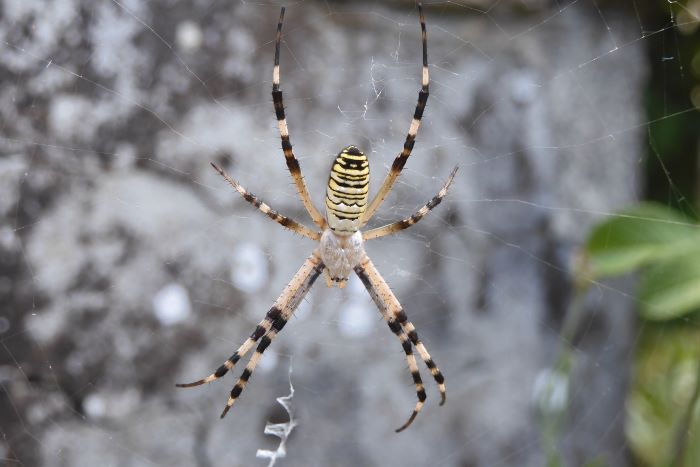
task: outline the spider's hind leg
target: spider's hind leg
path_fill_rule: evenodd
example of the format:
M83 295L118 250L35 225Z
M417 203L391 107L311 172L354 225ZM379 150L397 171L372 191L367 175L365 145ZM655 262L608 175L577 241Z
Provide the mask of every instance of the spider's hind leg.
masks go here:
M381 310L384 309L389 317L390 322L395 321L405 333L410 341L415 347L424 363L426 364L438 386L441 398L440 405L444 405L446 398L446 391L444 377L419 338L414 326L408 319L400 303L391 290L387 283L381 276L374 265L366 255L360 264L355 267L355 271L363 282L373 300Z
M414 326L407 318L405 312L400 308L395 314L397 320L403 328L412 344L415 346L421 358L428 368L437 384L441 399L440 405L444 404L446 400L446 391L443 374L434 362L427 350L425 346L419 338Z
M180 387L191 387L211 382L223 376L233 367L235 363L249 351L255 343L259 340L257 347L236 384L233 388L221 417L225 415L243 390L261 358L263 353L277 334L283 328L290 317L296 309L315 281L325 268L318 251L317 249L307 259L275 302L263 321L258 325L253 333L231 357L213 373L205 378L191 383L176 385Z
M416 390L418 400L410 417L402 426L395 430L397 433L402 431L412 424L424 405L427 396L423 384L417 364L415 356L412 349L411 344L405 332L397 321L386 316L386 313L383 313L391 330L399 339L406 356L409 368Z
M176 387L185 388L193 387L214 381L224 376L228 371L232 369L237 362L248 353L255 343L270 330L279 317L281 312L276 302L268 312L263 320L258 324L253 332L245 342L216 370L208 376L202 379L189 383L182 383L176 384Z
M221 413L220 418L224 417L230 409L235 401L241 394L254 370L255 370L261 358L263 353L271 343L278 333L283 329L287 322L289 316L283 316L274 322L272 328L266 335L262 337L255 351L238 380L231 391L225 407Z
M399 432L407 428L414 420L423 407L426 395L422 380L416 363L416 359L413 353L412 346L413 341L410 334L405 325L405 314L397 313L396 308L397 300L386 283L379 274L369 258L365 256L360 264L356 266L354 270L367 289L371 297L386 320L390 328L400 340L405 353L408 364L416 389L418 401L411 415L405 424L395 431ZM444 401L444 380L439 373L440 380L441 405ZM431 359L430 364L426 361L427 366L432 370L435 366ZM418 353L423 357L420 348ZM414 335L416 330L411 328ZM424 351L422 344L418 341Z
M221 415L221 419L225 416L245 387L257 366L264 352L276 336L283 328L315 281L325 268L317 249L305 262L295 275L276 301L280 308L281 312L277 319L273 322L268 332L260 338L260 342L241 375L231 391L225 407Z

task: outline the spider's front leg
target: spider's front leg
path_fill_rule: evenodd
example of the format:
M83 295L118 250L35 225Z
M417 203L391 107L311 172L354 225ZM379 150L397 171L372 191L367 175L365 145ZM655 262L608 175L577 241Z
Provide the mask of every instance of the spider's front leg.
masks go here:
M308 212L317 226L323 229L326 225L326 220L317 209L312 202L302 175L300 164L293 151L288 128L283 100L283 94L280 85L280 50L285 7L282 7L277 28L275 47L275 52L272 85L272 96L283 152L288 169L291 175L299 196Z
M428 100L430 79L429 74L427 50L427 36L425 19L421 3L418 3L419 17L421 29L422 51L422 72L421 85L416 106L402 150L395 158L390 169L378 191L364 212L360 223L362 227L370 220L391 190L412 152L425 108Z

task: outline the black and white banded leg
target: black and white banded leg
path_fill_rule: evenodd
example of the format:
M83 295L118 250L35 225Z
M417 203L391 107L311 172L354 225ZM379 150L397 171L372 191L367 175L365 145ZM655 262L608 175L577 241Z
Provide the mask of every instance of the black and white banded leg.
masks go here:
M303 178L299 162L295 156L293 151L286 119L283 101L283 94L280 87L280 67L279 63L283 21L286 8L282 7L277 28L275 50L272 86L272 95L283 151L288 169L293 179L296 189L303 204L316 225L323 229L326 225L326 220L313 204Z
M440 406L446 401L446 393L443 375L435 364L424 345L419 339L414 326L408 319L399 302L370 259L366 255L354 270L365 286L376 305L381 310L386 310L387 317L389 323L397 323L416 349L437 383L441 398ZM407 424L401 427L399 431L406 428L413 420L422 407L425 399L425 391L419 391L418 395L420 404L417 405Z
M271 219L284 227L289 229L298 234L313 240L319 240L321 235L319 231L314 231L302 224L288 217L281 214L274 210L268 205L259 199L253 194L249 192L242 186L228 175L225 171L212 162L211 165L245 200Z
M439 369L436 365L422 342L419 338L414 326L407 318L407 316L399 304L398 307L393 309L396 319L401 325L410 340L417 350L423 361L426 365L437 384L441 399L439 405L443 405L446 400L446 390L444 381L444 377Z
M422 56L423 65L422 72L421 88L414 113L402 151L396 157L393 162L390 170L374 198L370 203L364 213L362 219L361 226L365 225L382 203L394 185L412 151L429 95L429 73L427 53L427 36L425 20L422 6L419 2L418 6L421 29L422 47L423 51Z
M242 373L233 387L221 416L223 418L243 392L265 351L286 324L317 278L325 271L327 286L343 287L353 269L362 281L391 330L401 343L416 390L417 400L409 419L395 431L401 431L411 425L424 406L426 399L426 392L418 367L416 351L431 373L439 388L442 406L445 401L445 388L444 379L392 291L366 255L363 244L365 240L383 237L407 228L418 222L440 203L452 183L456 168L436 196L410 217L369 231L363 235L361 229L378 209L392 188L412 151L429 95L429 73L427 57L427 35L422 6L418 4L423 52L423 71L418 100L402 151L396 157L390 170L373 200L368 205L369 164L364 153L357 146L350 145L341 150L331 170L326 192L326 217L322 216L312 202L302 175L300 165L292 149L280 85L280 54L282 31L285 9L281 9L277 30L272 85L272 97L285 160L299 196L312 219L322 233L278 213L226 174L224 170L213 164L214 169L249 203L275 222L303 236L319 242L317 248L297 272L261 322L239 348L209 376L191 383L177 385L181 387L191 387L215 381L226 374L255 347Z
M452 171L449 177L437 195L412 215L402 220L380 227L363 232L363 239L368 240L387 236L408 228L420 221L424 217L433 209L438 206L446 195L457 171L459 167L455 167Z
M260 341L254 353L246 366L245 370L232 390L226 406L221 416L225 415L242 391L264 352L276 335L284 326L312 285L325 268L316 249L307 259L275 302L265 317L256 327L254 331L246 341L214 372L205 378L191 383L177 384L177 387L193 387L214 381L225 375L240 359L246 355L256 342Z
M221 419L226 415L244 389L257 366L264 352L285 325L315 281L325 268L316 250L306 261L293 280L284 290L281 298L286 295L285 304L279 317L273 324L268 333L263 336L241 375L231 391L225 407L221 414ZM299 285L293 285L298 276L300 280Z
M412 345L409 338L396 318L390 315L386 307L380 305L381 299L362 266L359 265L353 269L365 286L373 300L377 305L384 319L386 320L391 331L398 337L404 351L408 365L416 390L418 400L411 415L405 423L395 431L400 432L410 426L423 407L427 396L417 364Z

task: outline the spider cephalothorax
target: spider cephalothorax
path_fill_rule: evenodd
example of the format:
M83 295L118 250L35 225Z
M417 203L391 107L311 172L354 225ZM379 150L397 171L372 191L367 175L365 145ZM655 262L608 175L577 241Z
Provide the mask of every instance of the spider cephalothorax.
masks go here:
M369 165L366 155L355 146L344 147L332 163L325 200L326 217L317 210L311 200L291 145L280 86L279 58L284 7L281 12L277 30L272 94L285 160L301 200L317 227L313 229L278 213L246 190L216 165L211 164L246 200L274 221L295 232L319 243L319 247L313 251L247 340L213 373L205 378L178 387L190 387L211 382L225 375L257 343L256 349L232 390L221 416L223 418L244 389L263 353L284 326L320 274L325 273L327 285L343 287L352 271L359 277L391 330L398 338L403 348L416 390L418 400L410 417L397 431L401 431L410 425L423 407L426 395L413 350L415 348L436 382L441 396L441 406L445 401L445 388L443 375L433 361L395 296L365 252L364 241L389 235L412 226L442 201L454 177L456 166L438 194L412 216L396 222L364 232L360 230L383 202L411 153L429 93L429 78L426 29L421 5L419 5L423 52L422 80L417 104L402 151L396 157L388 174L372 201L368 205Z
M358 265L365 254L362 235L359 230L350 235L339 235L335 233L329 228L324 231L321 237L319 251L321 259L326 267L326 272L327 284L330 288L335 282L342 289L354 268Z

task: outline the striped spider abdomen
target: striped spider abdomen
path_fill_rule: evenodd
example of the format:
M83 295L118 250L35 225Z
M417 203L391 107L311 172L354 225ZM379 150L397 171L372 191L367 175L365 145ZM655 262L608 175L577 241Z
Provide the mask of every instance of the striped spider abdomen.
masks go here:
M329 227L335 234L343 236L351 235L358 231L361 225L361 220L368 201L369 175L369 163L366 155L356 147L351 145L344 148L333 161L328 182L325 204L326 208L326 219Z

